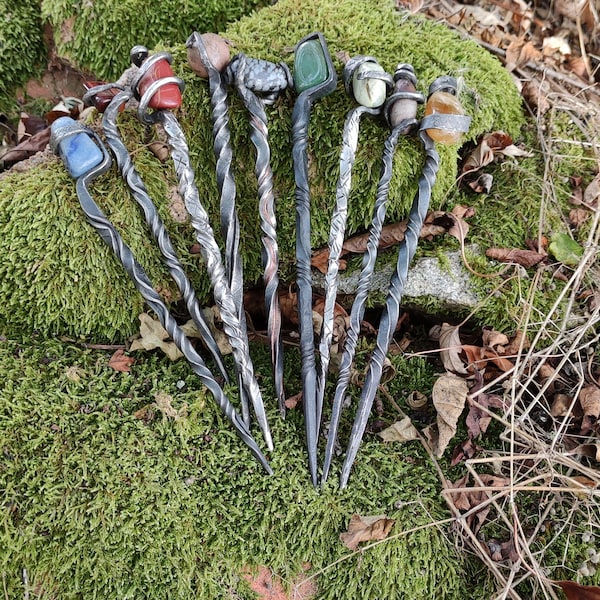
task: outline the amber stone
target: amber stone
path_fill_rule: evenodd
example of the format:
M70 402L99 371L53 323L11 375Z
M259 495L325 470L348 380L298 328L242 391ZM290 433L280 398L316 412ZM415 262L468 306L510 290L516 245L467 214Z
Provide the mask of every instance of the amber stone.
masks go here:
M431 95L428 100L425 107L425 116L433 114L441 114L464 115L465 113L458 99L454 95L447 92L439 91ZM434 141L446 144L454 144L459 142L462 136L461 132L435 128L431 128L426 131Z
M181 91L176 83L166 83L160 87L150 100L148 106L157 110L166 109L174 109L180 106L182 101ZM174 76L171 66L167 60L159 60L150 66L138 83L138 93L141 98L151 84L161 79Z
M328 79L329 73L327 61L321 44L319 40L306 40L296 49L294 63L294 75L293 75L296 92L299 93L317 86L323 83Z

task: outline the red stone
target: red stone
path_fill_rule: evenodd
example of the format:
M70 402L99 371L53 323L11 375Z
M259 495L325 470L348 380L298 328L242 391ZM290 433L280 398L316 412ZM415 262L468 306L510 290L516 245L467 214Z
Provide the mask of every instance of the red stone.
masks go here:
M159 88L150 100L148 106L155 109L174 109L180 107L182 100L181 92L177 83L167 83ZM174 76L171 66L167 60L159 60L152 65L142 77L138 85L138 92L140 99L152 83L161 79Z

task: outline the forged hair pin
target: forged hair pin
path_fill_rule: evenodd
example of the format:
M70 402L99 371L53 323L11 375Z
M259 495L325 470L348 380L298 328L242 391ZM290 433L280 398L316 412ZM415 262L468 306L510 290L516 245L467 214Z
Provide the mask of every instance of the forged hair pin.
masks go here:
M392 175L393 160L399 136L409 134L416 129L418 122L416 118L417 104L424 102L423 95L416 93L416 77L411 65L399 64L394 75L394 91L385 103L383 111L392 130L386 139L384 145L380 178L378 183L372 221L366 250L364 254L358 285L350 316L350 325L347 331L332 407L332 423L328 434L326 464L328 473L337 434L337 425L350 380L351 369L354 358L372 275L374 271L380 237L386 213L390 180Z
M107 150L94 132L69 117L61 117L52 123L50 141L53 152L61 157L69 173L76 181L76 188L81 207L89 223L93 226L121 263L144 299L157 315L163 326L187 360L194 372L214 397L220 409L232 424L238 434L267 473L272 474L272 469L243 421L203 361L168 310L161 297L155 290L149 278L115 228L91 197L88 188L89 184L110 168L111 160Z
M211 281L214 297L220 312L224 330L232 347L233 355L240 382L240 396L244 398L249 397L252 402L258 422L269 451L274 448L259 386L256 381L250 356L245 321L240 321L239 310L234 300L234 296L222 262L221 254L205 208L201 204L185 136L175 116L166 106L172 104L172 98L181 90L170 73L170 56L165 56L166 53L158 53L159 59L152 57L144 58L144 53L138 45L131 52L135 60L143 60L140 66L140 73L132 84L134 96L139 99L138 117L145 123L159 123L163 126L171 152L181 194L190 217ZM244 404L242 404L242 418L248 427L249 417L244 419ZM153 112L147 111L148 107L155 108ZM145 66L150 61L150 67Z
M426 159L418 184L418 188L409 215L404 240L400 243L396 268L391 279L386 301L379 325L375 349L371 357L349 441L340 479L340 488L344 488L347 484L351 469L358 451L382 374L383 364L398 321L401 300L408 273L409 267L417 248L420 232L429 207L431 193L439 167L439 156L435 148L434 138L443 143L456 143L469 127L471 118L465 115L461 105L456 98L456 80L445 76L433 82L430 88L424 116L419 128L419 135L426 154ZM392 125L398 117L394 115L394 107L387 112Z
M262 235L265 294L265 304L267 319L267 333L269 342L275 391L281 416L285 416L285 397L283 377L283 346L281 336L281 313L278 293L279 279L278 275L279 263L279 256L276 227L275 201L268 135L268 129L265 105L273 103L280 93L293 84L290 71L285 63L275 64L265 60L249 58L241 53L233 57L226 71L227 80L234 86L250 114L250 138L256 149L255 173L258 184L259 210Z
M296 246L297 294L300 340L302 392L309 466L312 482L315 487L318 483L317 462L317 446L319 426L318 420L320 413L317 403L315 350L312 317L312 300L310 199L307 149L309 120L312 106L315 101L333 92L337 84L337 76L324 37L319 31L305 37L295 46L294 73L294 85L298 96L294 105L292 116L293 158L295 180L296 214Z
M336 202L331 221L329 240L329 250L328 267L324 282L325 296L324 314L319 343L320 368L318 373L317 398L318 407L322 409L330 357L331 342L333 337L334 313L337 291L337 280L341 253L344 240L353 166L358 143L360 120L363 115L376 116L380 115L389 89L393 86L392 76L385 72L374 57L367 56L355 56L346 63L343 73L343 79L346 93L360 105L349 111L344 126L340 159L339 176L336 189ZM334 403L330 423L321 480L323 484L327 479L333 454L341 412L342 402Z
M117 125L117 116L133 95L130 89L121 89L112 98L108 104L95 100L106 91L119 90L118 84L107 84L89 89L83 97L84 103L96 106L99 111L103 113L102 124L106 141L114 157L119 170L133 197L142 210L148 227L163 256L164 261L181 294L189 313L201 336L203 342L227 383L229 380L220 350L207 323L192 285L176 253L167 230L147 190L119 133Z

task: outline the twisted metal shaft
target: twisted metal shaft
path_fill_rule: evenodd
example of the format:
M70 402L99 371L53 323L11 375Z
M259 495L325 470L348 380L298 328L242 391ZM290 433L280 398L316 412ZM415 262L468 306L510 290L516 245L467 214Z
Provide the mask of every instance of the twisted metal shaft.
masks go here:
M234 79L237 91L249 112L251 129L250 138L256 149L255 173L258 185L260 225L263 233L262 239L265 294L265 304L267 319L267 331L270 347L274 385L280 413L285 416L285 397L283 381L283 346L281 336L281 315L278 292L279 280L278 274L279 256L276 229L275 200L268 136L267 116L262 100L244 84L245 71L244 66L246 58L234 62L238 67L235 72Z
M240 321L239 315L223 265L219 248L206 211L200 202L199 193L194 180L194 171L190 163L189 152L184 133L174 115L168 111L158 111L154 114L157 121L162 124L167 135L179 184L179 189L191 218L192 223L213 287L213 293L221 314L224 330L232 347L234 359L244 387L251 400L267 446L272 451L273 445L260 390L254 375L245 327Z
M396 268L391 280L384 309L380 321L375 350L372 354L351 434L345 460L341 471L340 487L345 488L363 435L382 374L383 364L398 321L401 298L407 278L410 263L415 254L419 237L428 208L432 190L439 167L439 157L434 143L423 129L419 134L426 153L426 159L418 184L418 189L410 211L404 240L400 244Z
M77 179L76 186L81 205L88 221L96 230L123 265L126 271L145 300L159 318L160 322L188 361L192 369L213 396L221 410L235 428L238 435L248 447L255 457L268 473L272 475L272 469L243 421L192 345L168 310L160 296L155 290L145 272L112 224L93 200L88 192L87 185L94 177L95 173L92 171Z
M227 89L221 73L208 59L206 66L208 73L209 86L212 110L211 111L214 153L216 158L216 173L217 185L220 196L220 217L221 233L225 243L225 268L228 278L232 296L236 307L240 324L244 332L247 331L245 314L243 304L243 267L239 248L240 238L240 226L235 204L236 192L236 186L232 168L232 149L230 138ZM248 397L250 391L245 388L242 374L238 371L240 382L240 394L244 416L249 424Z
M326 448L322 478L322 482L327 479L334 451L342 408L348 386L362 321L364 316L365 306L369 291L371 278L375 267L378 247L387 207L389 187L392 174L393 159L399 136L407 129L404 122L392 129L385 141L382 157L382 167L377 190L372 223L366 249L364 255L357 289L350 316L350 325L346 333L346 338L340 366L332 408L332 412Z
M301 94L295 104L292 117L293 157L295 178L296 218L296 257L297 279L297 302L300 337L302 393L309 464L313 485L317 486L317 443L318 433L316 395L316 365L314 351L314 336L312 320L312 299L311 252L310 196L308 176L307 143L311 101L308 96Z
M320 417L322 410L326 382L330 359L330 351L333 335L334 313L338 282L339 262L345 235L349 196L351 187L352 172L358 141L360 121L363 114L377 115L381 110L359 106L349 112L344 125L342 147L340 158L340 171L336 191L336 203L330 226L328 267L324 282L325 296L323 321L319 341L319 349L320 359L317 384L317 423L320 423Z
M132 195L143 211L146 222L164 258L165 263L172 277L175 281L182 295L183 299L192 319L197 327L204 343L228 383L229 379L223 361L221 353L204 316L193 288L174 249L168 233L126 148L119 133L116 123L120 107L130 99L132 94L130 91L122 91L116 95L105 110L102 121L103 128L106 140L113 153L118 167L124 180L130 189Z

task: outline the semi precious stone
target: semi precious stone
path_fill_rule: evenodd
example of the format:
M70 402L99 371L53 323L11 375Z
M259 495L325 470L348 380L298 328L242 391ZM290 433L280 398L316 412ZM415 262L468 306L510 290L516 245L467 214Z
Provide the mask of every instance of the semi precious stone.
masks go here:
M299 93L319 85L327 80L329 74L328 70L328 66L321 43L317 40L307 40L300 45L295 51L294 72L294 81L296 92Z
M182 99L179 87L176 83L166 83L159 88L154 94L148 104L149 107L159 110L164 109L168 110L177 108L181 105ZM161 79L174 76L173 70L167 60L158 60L146 71L140 80L138 86L138 93L141 98L151 84Z
M59 142L59 150L60 154L63 158L69 173L73 178L77 178L86 173L103 161L103 153L89 135L85 133L77 133L72 135L68 135ZM58 136L66 130L72 127L75 121L69 117L61 117L52 123L51 128L54 135Z
M433 114L465 115L465 112L456 96L448 92L442 91L437 91L430 96L426 104L424 114L427 116ZM462 133L458 131L451 131L435 128L429 128L426 133L435 141L446 144L453 144L461 141Z
M355 99L358 103L366 107L375 108L382 106L386 98L387 89L385 81L381 79L369 77L360 77L363 73L376 72L384 73L384 69L378 64L373 62L367 61L358 66L353 74L352 89Z

